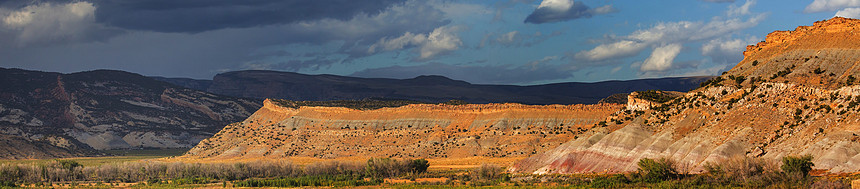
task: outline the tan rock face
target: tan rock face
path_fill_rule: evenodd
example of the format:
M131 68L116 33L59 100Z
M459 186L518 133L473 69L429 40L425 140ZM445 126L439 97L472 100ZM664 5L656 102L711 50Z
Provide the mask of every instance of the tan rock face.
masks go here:
M647 110L654 106L660 104L658 103L638 98L636 98L637 93L635 92L634 92L627 96L627 104L626 109L631 110L635 110L639 111L643 110Z
M338 107L311 107L289 108L279 106L267 100L263 107L243 122L229 125L211 138L205 140L188 152L186 156L200 158L269 157L301 156L323 158L352 157L449 158L478 156L493 157L524 157L554 148L595 125L609 115L621 109L624 105L616 104L582 105L546 105L542 106L513 104L454 105L414 104L400 107L371 110L360 110Z
M816 22L811 26L801 26L793 31L776 31L767 35L766 40L754 45L750 45L744 53L745 58L724 76L743 76L747 78L756 77L767 81L778 82L789 82L807 85L813 85L833 89L845 86L849 76L856 78L860 76L860 26L860 22L855 19L837 17L829 20ZM785 75L780 75L780 71L784 71Z
M585 132L581 136L545 153L538 154L519 162L509 170L516 172L547 173L622 172L636 170L636 162L642 158L655 158L666 157L674 159L694 172L702 171L702 165L734 156L758 157L775 160L788 155L814 155L815 169L826 169L832 172L860 172L860 86L857 81L849 82L848 76L857 77L860 67L855 65L860 61L860 39L855 33L860 31L860 20L835 18L830 20L816 23L812 26L799 27L796 31L771 33L766 41L749 47L742 62L723 76L727 80L692 91L663 105L655 106L641 113L629 112L619 115L614 119L631 121L620 123L611 122L605 127L597 127Z

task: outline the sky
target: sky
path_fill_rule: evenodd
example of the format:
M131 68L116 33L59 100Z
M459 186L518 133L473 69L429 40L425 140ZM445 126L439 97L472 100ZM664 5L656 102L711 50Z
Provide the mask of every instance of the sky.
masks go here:
M241 0L90 0L68 1L43 0L17 1L0 1L0 67L69 73L99 69L121 70L152 76L210 79L218 73L243 70L272 70L314 74L329 74L376 78L411 78L422 75L440 75L477 84L504 84L527 85L563 82L587 82L665 77L716 75L731 68L741 60L745 47L763 40L767 34L776 30L789 30L836 16L860 18L860 0L669 0L651 1L629 0L508 0L490 1L406 0Z

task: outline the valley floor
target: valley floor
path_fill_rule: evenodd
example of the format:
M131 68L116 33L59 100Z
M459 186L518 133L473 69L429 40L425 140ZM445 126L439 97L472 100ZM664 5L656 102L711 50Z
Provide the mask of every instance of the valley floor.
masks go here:
M430 164L429 170L437 170L441 171L446 170L455 170L476 168L484 164L490 164L505 167L509 166L515 162L522 160L525 157L507 157L503 158L495 157L468 157L464 158L432 158L426 159ZM206 158L202 159L181 157L165 157L163 158L157 159L158 161L171 162L202 163L227 163L244 162L267 161L272 160L272 158L265 157L255 158L230 158L224 159ZM371 157L348 157L327 159L308 157L288 157L283 159L299 166L305 166L317 163L328 162L332 161L350 163L364 163Z
M855 183L860 184L860 174L827 175L820 171L812 171L809 176L796 176L776 170L767 170L757 173L745 173L739 177L731 172L733 164L722 165L728 172L716 174L685 174L672 171L655 175L639 172L620 174L559 174L541 175L504 173L505 167L521 158L488 158L484 157L428 159L429 169L420 173L410 172L414 167L413 160L353 158L327 159L293 157L280 162L268 163L264 160L244 159L194 160L177 157L181 150L143 150L139 151L113 151L109 153L125 156L74 158L55 160L0 160L0 189L10 186L34 188L202 188L281 187L324 188L338 187L357 188L573 188L771 188L848 188ZM639 169L666 170L659 163ZM35 174L27 176L24 170L32 169ZM121 176L103 176L112 171ZM15 174L20 174L19 181L12 178ZM27 181L40 175L44 178ZM24 168L15 172L16 167Z

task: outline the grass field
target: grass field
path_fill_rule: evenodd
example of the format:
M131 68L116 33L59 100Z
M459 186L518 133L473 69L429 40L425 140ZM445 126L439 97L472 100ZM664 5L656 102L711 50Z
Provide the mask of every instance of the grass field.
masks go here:
M188 149L169 149L164 150L124 150L106 152L115 156L68 158L60 160L71 160L81 164L79 168L66 168L64 162L53 159L29 160L0 160L0 187L9 186L76 188L112 188L119 187L142 188L197 188L250 187L304 187L319 188L342 187L367 188L589 188L757 188L769 186L777 188L848 188L853 183L860 182L860 174L830 175L810 172L812 164L802 163L790 166L772 167L757 172L743 171L758 167L765 168L764 162L753 159L740 159L750 163L740 164L735 160L720 162L707 174L681 174L670 160L643 159L638 163L640 171L618 174L561 174L539 175L505 173L505 168L522 158L494 158L482 157L427 159L426 172L408 172L410 164L396 163L396 161L409 162L413 160L393 160L394 164L378 164L392 161L370 161L366 158L357 157L330 159L302 157L290 157L279 160L270 158L248 159L196 159L178 156ZM29 176L14 176L17 169L24 170ZM811 162L811 159L792 157L798 161ZM123 163L148 159L155 161ZM277 162L265 162L270 160L283 161L284 165ZM14 164L37 164L33 165L18 165Z
M427 159L430 163L429 170L436 170L440 171L447 170L460 170L476 168L484 164L492 164L502 167L506 167L517 161L524 159L522 158L512 158L508 157L504 158L488 157L467 157L465 158L435 158ZM177 158L161 159L159 161L174 162L188 162L211 163L223 163L260 161L273 160L270 158L250 158L246 157L238 158L213 158L199 159L195 158L175 157ZM284 159L298 165L303 166L321 162L333 161L351 163L364 163L371 157L346 157L327 159L308 157L286 157Z

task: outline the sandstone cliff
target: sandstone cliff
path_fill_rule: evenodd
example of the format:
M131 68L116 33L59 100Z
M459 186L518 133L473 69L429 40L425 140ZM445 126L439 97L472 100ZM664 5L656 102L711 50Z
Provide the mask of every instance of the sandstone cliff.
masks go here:
M490 157L524 157L556 147L595 125L608 115L621 109L621 104L577 105L471 104L466 105L412 104L403 106L361 110L339 107L302 106L295 108L285 107L272 100L266 100L263 107L243 122L229 125L214 136L201 142L185 155L191 158L240 158L297 156L323 158L352 157L442 158L452 158L477 156Z
M681 165L700 172L703 164L736 156L758 157L775 160L788 155L814 155L815 169L823 169L833 172L860 172L860 106L860 87L853 78L860 76L860 34L860 19L833 18L813 25L799 27L794 31L778 31L768 35L766 41L748 47L743 61L722 76L705 83L703 87L663 104L639 111L626 111L618 115L606 126L591 129L578 138L549 151L518 162L510 170L515 172L546 173L618 172L635 171L638 159L667 157L677 160ZM634 110L644 105L631 99L629 107Z

